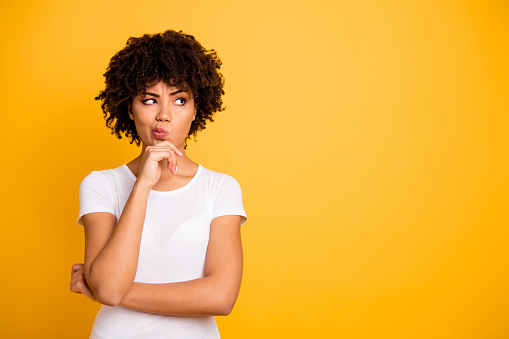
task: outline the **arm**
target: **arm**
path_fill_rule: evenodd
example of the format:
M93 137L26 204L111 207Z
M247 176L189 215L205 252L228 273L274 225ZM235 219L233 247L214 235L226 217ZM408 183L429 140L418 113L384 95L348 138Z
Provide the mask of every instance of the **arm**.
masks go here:
M147 201L150 190L159 179L162 170L160 162L164 159L168 159L168 167L174 173L178 149L167 141L154 146L147 146L142 156L137 180L127 201L123 211L117 223L114 216L109 213L97 212L84 215L83 220L85 232L85 249L84 276L92 292L99 302L111 306L118 305L132 286L136 273L138 262L140 244L146 210Z
M230 313L237 298L240 289L243 261L240 231L240 216L222 216L216 218L212 221L209 242L206 255L204 277L194 280L175 283L161 284L134 283L119 305L126 307L150 313L172 315L226 315ZM75 264L72 271L71 292L82 293L91 299L97 301L88 287L79 264Z
M240 231L241 217L231 215L218 217L212 220L210 233L209 244L207 249L204 273L204 277L194 280L175 283L159 284L134 283L134 284L119 305L145 312L172 315L226 315L230 313L235 303L240 289L243 261Z
M147 199L149 191L140 189L135 185L122 214L117 224L113 214L100 212L83 215L83 222L85 229L85 250L84 273L87 282L95 297L103 304L112 306L119 303L132 285L136 272Z

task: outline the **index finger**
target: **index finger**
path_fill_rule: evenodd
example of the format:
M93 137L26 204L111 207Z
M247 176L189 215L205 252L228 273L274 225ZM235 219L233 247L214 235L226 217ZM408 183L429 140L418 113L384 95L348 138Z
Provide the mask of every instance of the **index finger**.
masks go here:
M151 146L156 148L159 146L168 147L172 149L175 154L179 156L183 156L183 155L179 149L174 145L170 142L166 140L163 141L153 146Z

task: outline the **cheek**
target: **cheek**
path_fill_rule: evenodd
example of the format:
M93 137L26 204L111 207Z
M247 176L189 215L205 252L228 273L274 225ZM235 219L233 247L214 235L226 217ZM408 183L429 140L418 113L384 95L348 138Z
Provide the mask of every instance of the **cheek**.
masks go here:
M147 123L138 117L135 118L133 115L133 120L135 125L136 131L137 131L139 135L143 135L145 133L146 129Z
M178 124L178 134L182 137L187 137L191 128L193 120L189 116L184 119L180 120Z

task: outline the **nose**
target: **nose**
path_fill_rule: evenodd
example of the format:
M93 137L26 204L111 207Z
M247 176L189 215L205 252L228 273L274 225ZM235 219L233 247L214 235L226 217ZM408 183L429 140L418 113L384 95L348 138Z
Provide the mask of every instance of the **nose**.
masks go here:
M171 119L171 114L170 107L166 107L169 105L164 104L159 107L161 107L156 117L156 120L162 122L169 122Z

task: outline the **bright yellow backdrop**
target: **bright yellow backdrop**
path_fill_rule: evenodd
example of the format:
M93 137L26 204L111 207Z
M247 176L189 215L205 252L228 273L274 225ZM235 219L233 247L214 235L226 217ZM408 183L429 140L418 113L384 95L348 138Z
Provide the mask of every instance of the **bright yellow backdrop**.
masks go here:
M509 6L507 1L426 0L412 1L338 0L184 1L3 1L0 6L1 50L1 127L2 143L0 236L2 301L0 319L3 338L87 338L99 306L68 291L70 265L83 259L83 229L76 224L79 183L91 171L119 166L137 155L137 148L110 135L103 122L99 104L92 99L104 85L102 75L111 56L132 36L175 28L192 34L207 47L216 49L224 63L227 108L189 147L190 156L208 168L229 173L241 183L249 221L242 229L245 248L245 273L241 293L232 315L217 320L224 338L509 338L509 268L507 251L509 218L508 102L509 96Z

